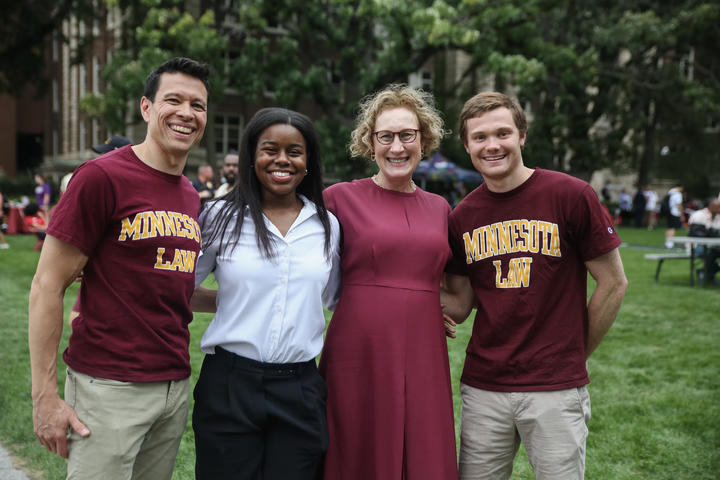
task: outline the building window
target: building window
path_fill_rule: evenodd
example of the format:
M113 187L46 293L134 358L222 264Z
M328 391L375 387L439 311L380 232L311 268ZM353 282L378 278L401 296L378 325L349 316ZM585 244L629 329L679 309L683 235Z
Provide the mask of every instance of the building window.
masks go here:
M432 74L430 71L424 70L422 72L422 89L428 91L432 91L433 85L433 81Z
M215 114L215 151L224 156L224 154L230 150L239 150L239 144L243 128L243 123L241 115L225 114Z
M691 81L695 80L694 79L695 55L694 48L691 48L687 54L682 56L680 62L680 66L681 72L684 77Z
M78 118L79 130L79 150L84 150L87 146L87 133L85 120L82 115L78 111L79 120ZM86 68L84 64L79 64L79 85L78 100L82 99L86 93L86 74L87 76Z
M100 142L99 125L99 124L97 119L92 119L91 124L91 139L92 145L98 144Z
M97 17L93 15L92 26L92 31L93 37L97 37L100 35L99 22ZM93 0L93 11L97 12L100 9L99 0Z
M52 61L57 62L59 58L59 49L57 35L53 35L52 38Z
M228 49L225 53L224 60L224 70L226 74L230 74L232 66L236 61L242 54L242 52L238 50L232 50Z
M408 85L412 88L421 89L427 91L432 91L433 87L433 79L432 72L428 70L420 70L420 71L411 73L408 77Z
M99 58L95 55L92 60L92 91L95 95L100 93L99 82L101 73L100 70Z
M53 113L57 113L59 110L59 89L57 79L53 79L52 82L52 109Z

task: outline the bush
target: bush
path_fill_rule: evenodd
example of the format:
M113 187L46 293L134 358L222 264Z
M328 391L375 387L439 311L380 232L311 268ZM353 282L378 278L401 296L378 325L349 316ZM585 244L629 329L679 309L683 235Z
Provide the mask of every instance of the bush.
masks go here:
M14 178L0 178L0 190L5 198L6 201L10 197L19 197L23 195L29 196L33 194L36 186L33 177L23 177L19 176ZM52 189L55 189L54 184Z

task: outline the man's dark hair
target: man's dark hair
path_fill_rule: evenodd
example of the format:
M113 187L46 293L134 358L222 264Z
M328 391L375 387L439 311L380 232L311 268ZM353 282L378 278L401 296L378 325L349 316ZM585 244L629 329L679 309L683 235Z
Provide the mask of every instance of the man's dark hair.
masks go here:
M163 73L182 73L199 79L204 85L207 91L208 101L210 96L209 77L209 69L207 65L191 59L183 57L176 57L167 61L158 67L149 74L146 80L144 96L153 102L159 86L160 78Z

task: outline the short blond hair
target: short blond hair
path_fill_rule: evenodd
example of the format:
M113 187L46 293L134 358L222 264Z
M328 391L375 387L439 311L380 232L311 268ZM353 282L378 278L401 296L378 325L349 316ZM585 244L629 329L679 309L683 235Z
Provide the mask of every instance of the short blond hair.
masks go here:
M360 110L356 118L356 125L351 134L349 149L352 156L371 159L373 155L373 135L377 117L385 110L393 108L406 108L414 113L418 119L422 149L425 154L437 149L445 133L443 120L434 106L434 100L432 94L419 89L414 89L402 84L392 84L379 91L364 98L360 104Z

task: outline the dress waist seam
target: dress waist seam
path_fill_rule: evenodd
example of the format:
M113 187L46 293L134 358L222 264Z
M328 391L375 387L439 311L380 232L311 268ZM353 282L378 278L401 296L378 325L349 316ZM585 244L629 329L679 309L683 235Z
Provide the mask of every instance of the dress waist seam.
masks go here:
M357 282L350 283L344 282L343 287L357 286L364 287L370 287L387 288L403 290L424 292L433 293L439 293L439 288L435 289L429 288L418 288L404 287L393 285L386 285L374 283L355 283Z

